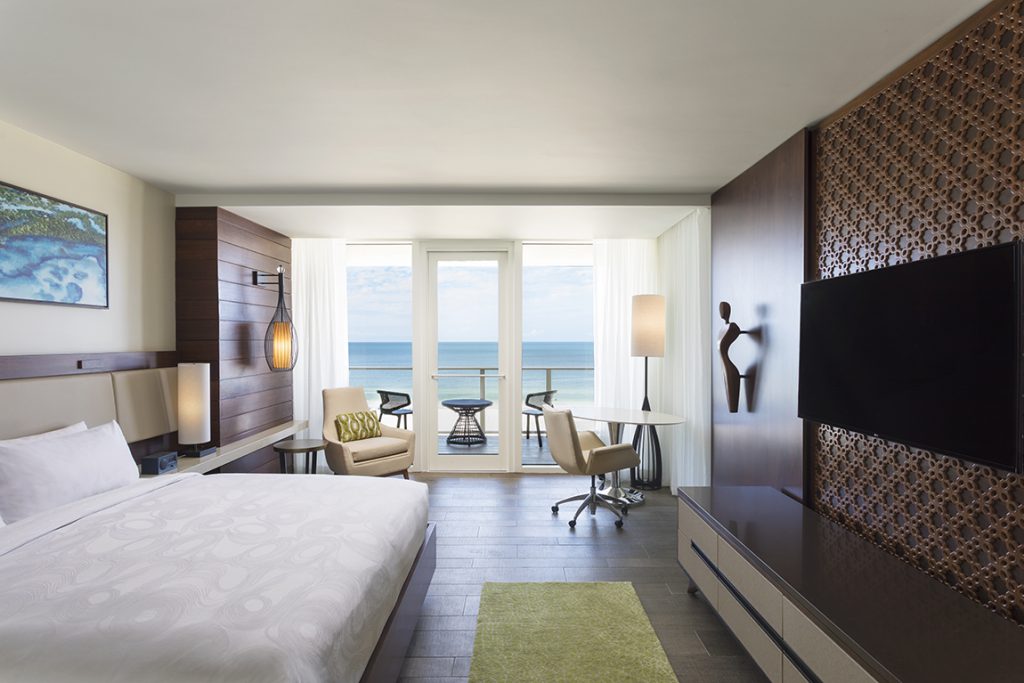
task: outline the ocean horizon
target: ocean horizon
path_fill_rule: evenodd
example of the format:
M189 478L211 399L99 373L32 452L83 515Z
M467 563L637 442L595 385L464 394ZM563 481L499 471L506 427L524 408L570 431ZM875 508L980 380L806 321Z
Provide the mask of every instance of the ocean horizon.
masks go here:
M545 390L546 374L544 368L561 368L552 370L552 389L558 390L554 402L578 405L592 403L594 394L593 342L523 342L523 399L527 393ZM376 405L379 400L377 389L412 393L412 342L349 342L350 385L364 387L369 403ZM439 368L463 368L462 373L475 373L486 367L488 374L497 374L498 342L439 342ZM440 381L440 400L455 398L479 398L480 382L475 378L453 378ZM497 380L487 380L485 397L497 401Z

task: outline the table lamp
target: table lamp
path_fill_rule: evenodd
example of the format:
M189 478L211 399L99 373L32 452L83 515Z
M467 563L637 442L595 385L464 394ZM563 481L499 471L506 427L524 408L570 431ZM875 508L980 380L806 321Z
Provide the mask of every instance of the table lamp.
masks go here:
M642 410L651 411L648 393L648 362L650 357L664 357L666 329L666 311L664 295L637 295L632 297L632 313L631 356L644 358L644 397ZM641 460L639 471L635 468L631 470L631 483L634 488L653 490L661 488L662 462L660 444L655 427L642 425L637 427L633 440L633 447L640 456Z
M184 457L202 457L216 452L216 447L212 446L205 448L200 447L210 442L211 438L210 397L210 363L179 363L178 368L178 432L179 454Z

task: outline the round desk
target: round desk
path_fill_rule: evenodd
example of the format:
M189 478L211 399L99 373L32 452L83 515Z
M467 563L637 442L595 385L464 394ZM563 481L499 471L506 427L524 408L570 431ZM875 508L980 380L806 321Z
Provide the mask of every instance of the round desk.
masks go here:
M455 423L446 440L447 444L472 446L486 443L486 435L476 418L477 414L493 404L491 400L479 399L449 399L441 402L442 405L456 412L458 416Z
M631 409L623 409L604 407L585 406L572 409L573 417L590 421L608 423L611 444L617 444L621 442L622 425L649 426L666 426L684 423L684 418L669 414ZM634 489L621 488L620 471L611 472L609 487L600 492L606 495L620 499L626 504L632 506L642 504L644 500L644 493Z
M318 452L326 449L327 442L323 440L310 439L302 440L293 439L279 442L273 445L274 450L278 453L281 473L288 473L286 455L305 454L305 474L315 474L317 469ZM294 465L292 470L294 474Z

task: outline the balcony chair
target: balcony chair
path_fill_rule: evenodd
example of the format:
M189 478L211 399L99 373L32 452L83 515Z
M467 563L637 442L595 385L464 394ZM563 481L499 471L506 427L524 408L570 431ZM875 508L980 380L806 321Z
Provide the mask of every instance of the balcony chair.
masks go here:
M530 440L530 419L533 418L536 423L536 432L539 446L543 447L542 434L540 424L540 419L543 414L543 405L553 406L553 397L557 390L546 390L548 391L536 392L527 394L525 401L526 407L521 413L527 417L526 424L526 439Z
M369 411L363 388L357 387L323 389L323 438L327 442L326 459L331 470L336 474L378 476L386 476L400 473L408 480L408 469L413 464L415 432L380 424L381 436L343 443L339 439L335 419L340 414Z
M382 421L383 415L391 415L396 416L396 427L408 429L408 416L412 414L413 410L407 406L412 404L410 394L401 392L384 390L377 390L381 400L379 417Z
M616 514L615 526L623 527L623 517L628 511L619 499L606 496L597 491L596 476L639 465L639 456L630 444L606 445L592 431L577 432L571 410L557 410L545 405L543 411L549 439L549 446L555 461L562 469L571 474L590 475L591 481L589 493L576 495L559 501L552 506L552 512L557 514L561 504L578 500L582 501L573 518L568 524L570 528L575 527L577 517L588 507L593 516L600 505Z

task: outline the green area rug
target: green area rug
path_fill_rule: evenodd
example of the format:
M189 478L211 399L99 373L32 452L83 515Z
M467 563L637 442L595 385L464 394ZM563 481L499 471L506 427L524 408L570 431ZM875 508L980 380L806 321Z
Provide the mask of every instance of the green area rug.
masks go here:
M594 582L590 583L484 583L469 679L471 683L517 682L574 683L599 683L603 682L676 683L677 679L631 583L625 582Z

